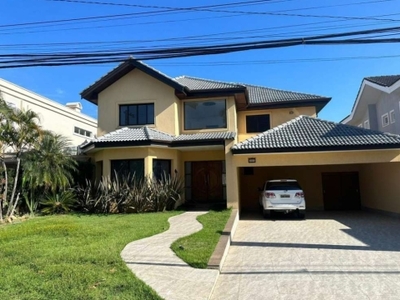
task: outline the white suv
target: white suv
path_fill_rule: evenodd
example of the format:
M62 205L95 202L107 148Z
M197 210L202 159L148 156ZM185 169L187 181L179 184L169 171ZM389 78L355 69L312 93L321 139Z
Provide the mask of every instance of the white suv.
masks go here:
M294 211L298 217L303 218L305 217L305 213L306 205L303 191L297 181L292 179L281 179L279 180L270 180L265 183L264 188L259 190L261 191L259 201L262 208L264 217L270 217L272 211L278 211L288 213L286 212Z

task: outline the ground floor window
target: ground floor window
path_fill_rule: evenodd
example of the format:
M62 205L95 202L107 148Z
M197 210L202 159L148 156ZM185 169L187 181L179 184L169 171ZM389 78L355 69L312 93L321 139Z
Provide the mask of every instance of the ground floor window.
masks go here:
M125 160L112 160L111 163L111 175L114 179L116 174L120 179L129 176L127 175L134 176L139 179L145 178L144 177L144 159L129 159Z
M153 178L157 180L161 180L163 177L163 175L171 176L171 160L155 159L153 159Z

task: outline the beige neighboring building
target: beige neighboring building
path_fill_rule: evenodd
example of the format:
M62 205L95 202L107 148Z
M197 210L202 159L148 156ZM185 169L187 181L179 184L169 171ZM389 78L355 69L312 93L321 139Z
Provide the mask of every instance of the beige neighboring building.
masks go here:
M172 78L135 59L129 59L91 85L81 93L81 97L98 105L98 137L81 147L83 152L92 158L96 165L96 176L134 173L138 176L159 177L162 172L181 175L185 182L185 200L195 204L222 203L228 207L238 208L241 212L258 208L259 188L269 179L297 179L304 191L308 209L325 210L353 210L365 208L400 214L400 136L318 119L318 114L331 99L327 97L246 84L226 82L184 76Z
M73 154L79 145L86 141L96 137L97 125L97 120L82 113L82 104L79 102L67 103L65 106L59 103L12 83L0 78L0 97L6 101L11 106L20 109L30 109L38 114L40 119L40 123L44 129L49 130L67 137L71 142L71 148Z

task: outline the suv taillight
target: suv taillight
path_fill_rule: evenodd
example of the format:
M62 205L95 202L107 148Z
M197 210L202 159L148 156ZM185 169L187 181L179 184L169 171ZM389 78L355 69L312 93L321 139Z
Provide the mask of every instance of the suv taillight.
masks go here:
M268 198L276 198L276 197L275 193L269 192L265 192L265 196Z
M302 192L297 192L295 195L296 198L304 198L304 193Z

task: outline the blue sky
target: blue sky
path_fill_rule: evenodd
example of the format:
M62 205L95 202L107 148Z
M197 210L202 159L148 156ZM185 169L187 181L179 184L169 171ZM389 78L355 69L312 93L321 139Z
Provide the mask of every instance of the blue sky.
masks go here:
M101 50L124 50L142 47L170 47L185 45L200 45L296 37L378 28L400 26L400 0L328 0L322 1L300 0L272 0L220 8L236 12L188 12L148 13L163 10L159 8L143 8L124 6L38 0L3 0L0 28L0 53L37 53L76 50L96 51ZM319 114L319 118L339 121L349 114L363 77L400 74L400 48L398 44L378 44L374 45L304 46L266 50L255 50L222 55L146 61L150 65L172 77L186 75L232 82L241 82L332 97L331 102ZM79 97L80 92L118 64L100 65L57 67L43 67L0 69L0 77L62 103L81 100L86 114L96 117L97 107ZM178 7L188 7L243 2L239 0L225 1L181 1L141 0L137 1L119 0L98 0L98 2ZM130 13L137 15L112 20L59 23L41 25L9 26L4 25ZM255 14L251 12L273 12L291 15ZM343 59L347 57L373 57L373 59ZM340 19L344 16L361 17L361 19Z

